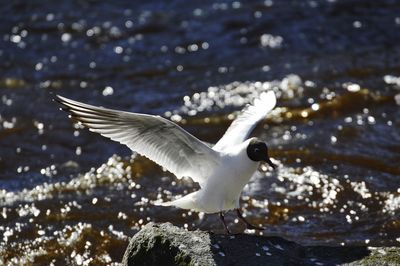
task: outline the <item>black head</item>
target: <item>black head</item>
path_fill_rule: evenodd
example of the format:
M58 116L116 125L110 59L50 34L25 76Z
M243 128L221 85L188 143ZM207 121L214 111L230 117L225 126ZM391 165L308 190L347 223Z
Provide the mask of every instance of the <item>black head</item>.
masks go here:
M273 164L269 157L268 153L268 149L267 144L255 138L250 141L248 146L247 149L247 154L250 159L257 162L262 161L268 163L271 167L275 169L276 166Z

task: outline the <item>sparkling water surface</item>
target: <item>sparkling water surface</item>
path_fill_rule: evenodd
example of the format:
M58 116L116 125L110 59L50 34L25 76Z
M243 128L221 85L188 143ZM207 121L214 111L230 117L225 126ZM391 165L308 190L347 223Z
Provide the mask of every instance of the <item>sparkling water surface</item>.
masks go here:
M165 1L29 1L15 0L0 7L0 169L0 258L5 265L118 265L130 237L149 221L169 222L189 230L199 229L222 233L223 229L218 216L155 206L154 201L169 200L197 190L199 186L188 179L179 180L146 158L131 153L129 149L95 134L72 122L51 99L56 93L81 101L122 110L160 115L171 119L202 140L213 144L219 139L239 111L263 91L274 90L278 98L278 106L252 133L268 143L273 160L279 167L275 172L263 164L243 191L241 202L245 215L251 222L268 228L261 234L279 236L307 245L352 245L391 246L400 244L400 36L400 3L393 1L322 0L318 1ZM225 216L233 232L245 232L245 227L232 213ZM246 233L258 233L247 229Z

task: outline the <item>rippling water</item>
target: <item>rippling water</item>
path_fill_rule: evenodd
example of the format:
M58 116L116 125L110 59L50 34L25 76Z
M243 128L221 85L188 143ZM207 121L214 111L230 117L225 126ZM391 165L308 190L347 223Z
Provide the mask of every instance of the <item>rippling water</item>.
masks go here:
M280 167L272 173L263 164L243 192L241 202L249 219L266 227L265 235L277 235L305 244L356 245L400 245L400 45L400 4L396 1L329 0L325 1L176 1L167 4L162 1L85 1L51 2L17 0L0 7L0 95L0 256L5 264L36 264L107 265L119 262L130 237L148 221L164 222L168 221L191 230L199 229L224 232L217 216L153 206L153 201L170 199L197 189L197 185L189 180L180 180L145 158L131 154L128 149L90 132L71 122L51 99L54 92L85 102L124 110L162 115L175 121L201 139L211 143L219 138L240 109L263 91L274 90L278 97L278 107L253 133L269 143L272 157ZM234 232L244 232L244 227L233 214L226 216Z

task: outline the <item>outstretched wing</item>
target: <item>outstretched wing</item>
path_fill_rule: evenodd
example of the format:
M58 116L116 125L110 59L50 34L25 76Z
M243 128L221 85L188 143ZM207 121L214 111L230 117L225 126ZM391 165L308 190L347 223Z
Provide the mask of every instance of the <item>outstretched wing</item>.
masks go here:
M67 111L73 118L89 128L89 130L100 134L113 140L126 145L132 150L152 160L174 174L179 178L186 176L190 177L195 181L202 185L219 162L219 158L218 153L174 123L164 118L157 116L119 111L90 105L82 103L57 95L55 100L63 106L63 110Z
M276 97L273 91L268 91L261 94L259 98L255 99L253 105L248 105L241 113L232 123L223 136L214 146L213 149L217 151L221 151L228 147L241 143L247 139L253 129L257 124L261 120L275 107L276 103Z

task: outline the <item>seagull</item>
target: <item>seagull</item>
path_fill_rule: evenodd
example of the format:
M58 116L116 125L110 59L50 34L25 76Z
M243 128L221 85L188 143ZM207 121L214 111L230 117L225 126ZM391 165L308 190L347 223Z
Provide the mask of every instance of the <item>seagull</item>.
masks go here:
M218 213L226 233L231 234L224 219L224 215L227 211L235 210L238 216L246 225L248 229L264 230L264 228L253 225L244 218L240 210L239 201L242 190L259 167L260 162L265 162L275 169L275 165L269 157L267 144L256 137L248 138L254 127L276 106L276 97L273 91L262 92L259 97L255 99L252 105L247 105L231 124L221 139L212 147L192 135L175 123L162 117L153 115L128 112L93 106L57 95L54 100L63 105L61 109L69 113L71 118L81 123L90 130L127 146L132 150L150 159L172 173L179 179L183 177L189 177L200 185L199 190L172 201L157 204L164 206L171 206L206 213Z

